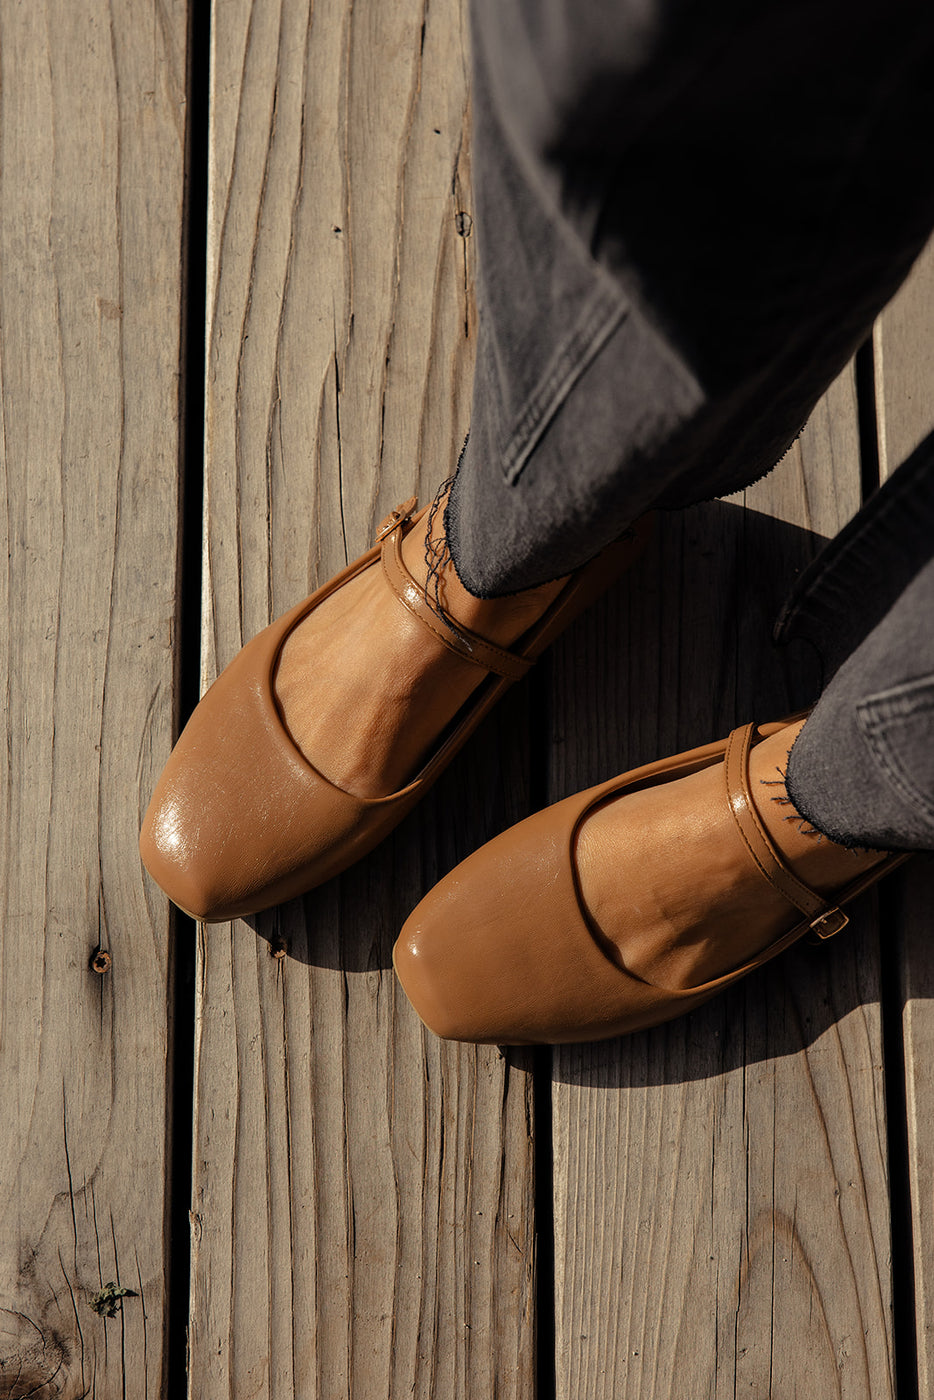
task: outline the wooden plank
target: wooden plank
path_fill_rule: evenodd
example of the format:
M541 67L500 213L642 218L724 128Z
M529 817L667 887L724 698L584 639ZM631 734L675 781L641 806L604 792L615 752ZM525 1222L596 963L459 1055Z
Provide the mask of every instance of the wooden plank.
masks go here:
M882 909L887 928L896 941L901 999L900 1024L904 1045L910 1211L914 1268L915 1329L917 1352L917 1394L922 1397L931 1394L934 1381L934 1220L931 1213L934 1200L934 1029L934 959L931 955L932 920L931 911L934 898L934 863L928 858L917 858L894 881Z
M862 905L846 937L824 948L802 948L690 1017L625 1041L556 1050L553 1063L558 1396L605 1400L751 1395L893 1396L890 1258L876 931L870 903ZM858 507L858 440L853 370L848 368L818 407L804 435L772 475L739 497L667 516L649 558L562 644L555 661L553 798L645 761L719 736L748 718L777 718L812 699L817 676L806 652L778 656L769 643L772 620L794 575Z
M533 1230L530 1079L521 1063L502 1061L495 1050L447 1046L424 1034L391 977L390 946L405 916L444 869L525 809L526 751L502 754L490 729L395 838L339 881L254 923L207 930L200 943L191 1374L192 1394L282 1397L530 1396L533 1383ZM469 201L464 15L455 0L438 4L287 0L275 6L228 5L214 36L209 285L205 665L206 682L247 637L368 545L379 517L421 485L423 499L452 468L466 427L473 342L468 242L454 217Z
M873 334L873 349L880 470L882 480L892 473L934 429L934 338L930 324L934 298L934 243L933 239L921 254L907 280L876 322Z
M919 860L900 873L883 912L897 944L905 1070L918 1370L918 1395L929 1395L934 1387L934 1220L930 1206L934 1196L934 1077L931 1070L934 1039L934 968L931 909L934 902L934 870L929 860ZM900 292L878 320L874 332L877 416L883 476L892 472L934 429L934 244L929 243Z
M185 4L38 0L0 9L0 444L6 567L0 576L7 731L0 752L3 911L0 992L0 1395L154 1397L164 1392L168 905L144 880L135 846L141 811L172 739L178 442L177 425L187 16ZM94 1299L111 1280L132 1291L111 1320L94 1310ZM98 947L109 954L110 968L99 974L88 965Z

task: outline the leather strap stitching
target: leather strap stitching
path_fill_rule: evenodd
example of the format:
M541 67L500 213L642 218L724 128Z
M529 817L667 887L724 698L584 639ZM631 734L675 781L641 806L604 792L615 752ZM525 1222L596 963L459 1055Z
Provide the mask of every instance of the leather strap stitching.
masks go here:
M812 922L827 915L835 908L796 877L784 864L766 832L749 793L747 765L754 725L750 724L734 731L729 738L724 766L729 804L741 838L750 856L766 880L790 903L800 910Z
M531 660L496 646L458 624L454 633L442 627L425 602L419 587L406 568L401 555L402 528L408 517L403 514L382 537L381 563L384 576L389 586L402 605L428 629L436 639L461 658L512 681L517 681L526 675L533 664Z

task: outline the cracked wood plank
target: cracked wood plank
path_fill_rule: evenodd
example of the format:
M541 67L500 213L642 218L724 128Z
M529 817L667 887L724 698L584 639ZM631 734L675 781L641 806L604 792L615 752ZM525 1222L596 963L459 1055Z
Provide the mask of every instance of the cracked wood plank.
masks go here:
M553 1058L557 1395L564 1400L670 1400L671 1396L711 1397L816 1395L878 1400L893 1395L890 1251L877 931L871 898L856 907L849 929L827 946L800 948L707 1007L656 1031L600 1045L557 1049ZM722 736L740 721L779 718L811 701L818 685L813 659L795 645L783 656L769 645L772 622L795 574L859 506L859 452L853 367L830 388L798 442L772 475L737 497L667 516L645 561L560 644L555 662L553 799L649 760Z
M157 1397L164 1383L166 1094L168 923L166 904L144 881L136 847L140 811L171 742L173 709L178 387L187 15L185 5L41 1L0 10L0 470L7 565L0 576L6 733L0 752L2 799L0 974L0 1396ZM94 1311L94 1300L110 1282L129 1290L111 1318ZM97 948L111 959L101 973L90 966Z
M533 1241L530 1073L522 1058L503 1062L495 1050L444 1045L424 1033L391 976L390 947L405 916L443 870L525 810L527 749L523 741L502 750L490 725L423 806L380 851L315 894L249 923L204 929L199 948L191 1384L198 1397L474 1397L526 1400L533 1394ZM291 0L268 6L238 0L226 6L214 36L208 291L205 684L250 636L369 545L381 516L418 489L426 500L454 465L467 425L474 336L465 17L459 2ZM525 701L519 692L501 722L519 729Z

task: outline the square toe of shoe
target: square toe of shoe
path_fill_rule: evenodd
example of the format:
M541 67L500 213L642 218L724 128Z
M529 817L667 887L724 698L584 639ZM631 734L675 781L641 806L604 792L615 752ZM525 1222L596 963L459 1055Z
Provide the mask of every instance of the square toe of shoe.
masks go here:
M394 966L404 990L425 1025L444 1038L498 1044L557 1043L606 1037L630 1028L657 994L612 962L590 931L579 906L570 848L574 816L562 821L561 805L528 819L469 857L427 895L406 922L394 950Z
M142 825L139 844L143 864L153 879L177 906L193 918L207 922L219 922L247 911L252 883L240 863L229 859L224 850L224 830L215 815L199 804L194 812L184 796L167 784L167 791L157 791Z
M374 845L374 815L363 802L333 787L305 761L285 730L272 697L270 677L279 623L249 643L220 676L197 707L179 739L160 778L142 826L140 848L145 867L173 901L195 917L214 922L253 912L304 892L332 876Z
M271 755L256 746L256 764L248 762L241 750L215 734L209 746L198 745L196 732L186 743L184 734L158 785L141 830L140 851L148 872L175 903L198 919L215 922L260 910L298 895L329 878L372 846L372 832L361 822L358 804L317 777L296 752L294 759L277 743Z

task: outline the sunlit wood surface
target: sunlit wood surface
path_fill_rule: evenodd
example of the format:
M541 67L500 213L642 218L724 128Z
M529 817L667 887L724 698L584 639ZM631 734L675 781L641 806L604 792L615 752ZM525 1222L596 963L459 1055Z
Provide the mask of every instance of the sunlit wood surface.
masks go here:
M0 6L0 474L4 496L2 594L5 741L0 745L2 934L0 1014L0 1397L159 1395L166 1326L166 1181L169 910L140 871L134 831L173 732L181 269L185 119L186 15L184 4L35 2ZM109 1321L92 1306L109 1282L133 1291Z
M934 257L926 255L875 330L869 375L846 368L780 467L744 494L665 518L645 557L508 698L417 812L367 861L312 895L252 921L192 931L139 869L137 823L171 743L184 689L207 684L251 635L367 546L382 515L413 492L426 500L454 465L467 427L476 329L466 13L459 0L291 0L215 7L207 129L191 123L188 81L205 91L209 61L184 5L0 5L0 452L8 565L2 577L7 740L0 753L3 804L0 1029L0 1400L180 1396L186 1363L192 1400L487 1400L669 1400L926 1396L932 1384L934 1024L930 869L920 860L856 908L849 930L825 947L804 946L688 1019L631 1039L533 1052L444 1044L422 1029L391 974L390 947L407 913L447 868L532 808L655 756L719 737L746 718L775 719L812 700L818 673L804 647L773 648L770 627L792 580L859 507L870 446L887 476L934 426ZM196 490L201 421L187 421L204 318L204 507ZM201 656L182 642L201 554ZM206 304L191 302L186 257L206 261ZM210 142L206 182L185 150ZM185 242L206 202L206 245Z

